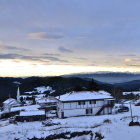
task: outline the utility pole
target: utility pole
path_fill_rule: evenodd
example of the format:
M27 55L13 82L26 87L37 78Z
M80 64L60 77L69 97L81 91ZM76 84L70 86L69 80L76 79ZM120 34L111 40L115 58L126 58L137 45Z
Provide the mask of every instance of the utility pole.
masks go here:
M131 117L133 123L133 117L132 110L131 103L130 101L130 105Z

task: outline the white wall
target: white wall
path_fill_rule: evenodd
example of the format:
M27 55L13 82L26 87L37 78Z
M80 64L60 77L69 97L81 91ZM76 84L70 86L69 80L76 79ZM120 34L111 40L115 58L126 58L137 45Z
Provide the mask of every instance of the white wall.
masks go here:
M83 115L87 115L86 112L86 108L82 108L84 109L74 109L68 110L64 110L64 117L78 116ZM92 108L92 114L88 114L90 115L94 115L98 112L101 107L95 107L97 108ZM102 112L102 114L103 114L103 113Z
M79 105L78 102L73 102L63 103L64 110L65 109L74 109L78 108L76 109L86 108L99 107L103 106L104 104L104 100L100 100L95 102L97 103L95 104L90 104L90 101L85 101L85 105Z
M65 103L59 102L58 105L58 115L61 119L61 112L64 112L64 117L78 116L83 115L87 115L86 113L86 109L88 108L92 108L92 114L90 115L96 115L97 112L101 109L103 105L107 103L108 102L106 102L103 100L98 100L97 99L96 104L90 104L90 102L89 101L85 101L85 105L79 105L78 102L69 102ZM109 109L110 108L106 108L99 114L107 114L111 113L111 108Z

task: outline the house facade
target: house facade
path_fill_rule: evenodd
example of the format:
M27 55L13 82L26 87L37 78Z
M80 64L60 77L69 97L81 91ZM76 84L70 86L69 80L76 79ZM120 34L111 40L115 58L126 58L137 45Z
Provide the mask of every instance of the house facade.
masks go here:
M114 98L108 93L104 91L95 92L83 91L81 92L74 92L62 95L63 96L58 97L59 99L57 111L57 114L59 118L70 117L74 116L91 115L97 115L112 114L112 109L114 105Z

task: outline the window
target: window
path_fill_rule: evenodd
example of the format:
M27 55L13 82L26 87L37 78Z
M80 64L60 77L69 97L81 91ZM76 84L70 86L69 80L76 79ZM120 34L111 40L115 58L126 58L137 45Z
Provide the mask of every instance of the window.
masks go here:
M96 100L94 100L92 101L88 102L91 104L96 104Z
M85 105L85 101L80 101L79 100L78 105Z
M89 115L87 114L92 114L92 109L86 109L86 114Z

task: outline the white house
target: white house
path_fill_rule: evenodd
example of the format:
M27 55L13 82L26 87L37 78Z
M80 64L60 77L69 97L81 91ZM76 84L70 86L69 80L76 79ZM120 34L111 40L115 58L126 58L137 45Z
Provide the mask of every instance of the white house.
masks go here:
M112 109L114 105L114 98L108 93L104 91L94 92L86 91L83 91L79 92L74 92L65 94L58 97L57 97L59 100L57 109L57 113L59 118L70 117L74 116L89 115L97 115L110 114L112 113Z
M18 105L19 103L16 99L10 98L6 100L3 102L3 107L4 111L10 112L11 107Z
M9 97L9 99L5 100L3 103L3 107L4 111L10 112L11 108L12 107L16 106L20 106L20 93L19 88L18 86L17 93L17 99L14 99Z

